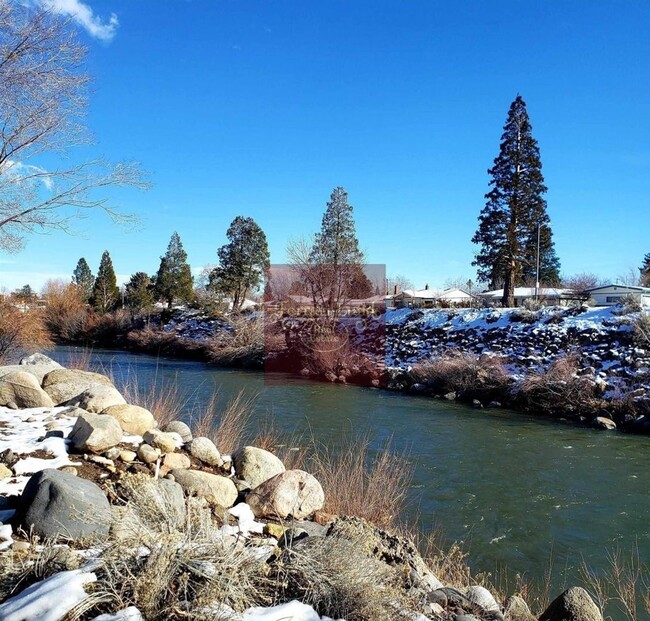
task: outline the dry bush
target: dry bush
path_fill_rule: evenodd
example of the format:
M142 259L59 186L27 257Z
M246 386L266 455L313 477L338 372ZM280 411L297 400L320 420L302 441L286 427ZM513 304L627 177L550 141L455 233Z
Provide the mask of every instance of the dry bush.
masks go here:
M264 320L262 316L255 314L253 315L237 315L230 317L230 329L222 330L215 335L208 347L210 359L217 364L228 366L260 366L263 361L265 339Z
M92 341L105 346L114 346L116 341L125 337L131 329L133 324L131 313L125 309L119 309L109 313L93 314L92 319L86 329L86 334Z
M640 312L639 314L632 323L634 340L637 345L650 350L650 310Z
M602 611L609 611L629 621L637 621L650 618L650 566L641 560L638 547L625 557L620 550L608 553L608 561L609 567L603 572L596 572L584 563L582 569L582 574L588 588Z
M578 357L574 355L568 355L554 361L546 368L530 372L523 378L518 387L517 398L525 407L545 412L560 411L577 411L588 412L593 410L596 405L597 390L593 381L586 377L576 375L579 368Z
M200 343L187 339L180 338L173 333L167 332L147 326L145 328L131 331L126 334L126 343L129 348L148 353L157 356L165 356L181 358L200 359L205 359L205 347Z
M330 447L323 445L316 445L307 459L307 469L321 484L325 493L325 502L324 511L337 515L345 515L363 518L381 528L391 528L397 525L406 502L408 490L413 476L413 467L408 459L408 455L397 455L391 451L391 441L387 441L374 457L370 458L370 438L367 434L358 438L349 438L336 452Z
M215 523L209 507L194 497L186 501L186 516L162 494L156 481L144 476L126 478L118 492L125 501L118 530L101 556L97 583L93 588L113 610L135 605L146 619L153 621L172 619L215 619L215 608L224 603L239 612L251 606L269 604L270 587L265 562L254 558L254 552L223 535ZM185 600L191 602L191 612L181 603Z
M91 322L92 313L84 301L80 290L72 284L59 280L48 280L42 291L42 298L45 303L45 320L48 328L54 337L63 341L73 342L80 339L86 334Z
M416 364L411 371L411 377L417 382L430 383L439 393L455 392L468 397L503 397L509 385L509 376L501 358L484 354L479 356L455 350L451 350L442 356Z
M211 437L221 453L231 454L235 450L243 446L244 442L250 434L250 423L254 408L255 396L247 395L242 389L235 397L226 404L225 408L221 409L219 394L216 390L200 413L192 415L190 421L190 426L194 435Z
M514 310L510 313L509 320L512 323L519 322L529 324L533 324L539 320L539 314L534 310L523 307Z
M408 600L404 591L399 588L394 571L386 564L368 554L363 541L355 541L340 537L313 538L286 550L283 555L277 582L285 586L285 597L298 599L313 606L319 615L356 621L394 621L414 618L413 613L405 611L415 603Z
M128 403L140 406L150 411L161 428L173 420L181 419L188 406L188 400L183 398L179 389L177 381L160 381L156 375L152 383L145 388L141 387L140 383L135 375L129 372L124 380L112 378L118 389ZM109 370L107 375L112 376Z
M8 301L0 300L0 363L20 354L33 352L53 346L42 312L35 310L21 311Z

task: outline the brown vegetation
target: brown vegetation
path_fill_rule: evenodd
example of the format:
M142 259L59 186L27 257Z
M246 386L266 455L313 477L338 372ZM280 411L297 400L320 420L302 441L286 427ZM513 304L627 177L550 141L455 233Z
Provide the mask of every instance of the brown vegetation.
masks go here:
M0 362L4 362L20 354L30 353L50 347L52 343L41 310L30 310L22 311L9 301L0 299Z
M210 360L217 364L225 366L241 366L246 367L261 366L264 353L264 319L258 315L244 315L235 315L229 319L230 325L228 330L222 330L216 334L208 346L208 352Z

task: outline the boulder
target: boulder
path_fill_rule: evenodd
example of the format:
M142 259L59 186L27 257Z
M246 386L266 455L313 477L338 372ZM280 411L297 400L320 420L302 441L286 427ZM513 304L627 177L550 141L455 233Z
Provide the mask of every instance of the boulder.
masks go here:
M160 450L149 445L144 443L137 449L137 456L143 463L147 464L154 463L161 455Z
M213 441L206 437L197 437L192 440L189 449L191 455L197 459L209 465L218 466L222 465L223 461L219 452Z
M211 506L220 509L226 509L232 507L237 499L238 493L234 483L228 478L222 476L196 470L182 469L175 469L170 472L174 479L183 489L189 495L195 495L206 499Z
M165 425L162 430L165 432L174 432L179 434L182 439L184 444L187 444L192 441L193 437L190 427L186 423L177 420L173 420Z
M536 617L531 612L525 601L519 596L513 595L506 600L505 604L504 617L505 621L536 621Z
M255 488L247 495L246 500L257 517L270 517L283 519L291 516L296 519L302 519L307 517L324 506L324 493L320 484L312 475L300 470L289 470L276 475Z
M479 606L488 612L500 611L499 605L489 590L481 586L471 586L467 591L465 595L468 600L474 604Z
M146 409L135 405L123 404L110 406L102 410L101 414L109 415L116 419L124 432L130 435L135 435L142 436L149 430L155 427L155 421L153 415Z
M162 459L161 474L163 476L172 470L179 469L189 469L191 466L191 462L189 457L183 453L166 453Z
M35 376L41 385L45 375L54 370L63 368L60 364L43 354L39 353L36 353L29 356L23 357L18 364L23 367L25 371L29 372Z
M92 386L99 385L113 386L111 380L107 377L101 374L92 372L62 368L51 371L45 375L42 381L43 388L51 397L55 404L59 405L69 401L80 395Z
M540 617L538 621L603 621L602 614L586 590L581 587L571 587L554 600Z
M118 422L112 416L88 413L78 416L69 437L75 449L82 452L86 451L99 454L115 446L121 442L123 435L122 430Z
M233 455L233 462L237 476L249 483L253 490L264 482L281 473L285 472L285 466L279 458L268 451L255 447L247 446L236 451Z
M64 404L79 407L93 413L99 413L111 406L126 404L125 400L115 387L101 384L95 384Z
M41 387L36 377L27 371L15 371L5 375L0 378L0 405L12 407L19 409L24 408L52 407L54 404L51 398Z
M617 426L615 422L607 417L599 416L594 420L594 426L599 429L606 430L616 430Z
M163 432L156 428L153 428L146 432L143 436L144 441L151 446L159 449L163 453L172 453L182 442L177 434Z
M94 482L54 469L46 469L33 475L29 480L20 498L19 509L16 518L19 525L28 532L33 528L33 532L41 537L60 537L74 540L90 536L104 536L108 535L111 518L110 506L105 494Z

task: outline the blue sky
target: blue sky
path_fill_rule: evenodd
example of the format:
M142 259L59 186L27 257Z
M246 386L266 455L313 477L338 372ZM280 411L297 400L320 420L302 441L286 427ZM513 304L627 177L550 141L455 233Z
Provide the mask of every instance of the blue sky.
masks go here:
M21 254L0 256L0 285L10 289L28 283L39 289L48 275L68 279L79 257L85 257L95 272L103 249L109 249L117 273L126 277L136 271L155 272L173 231L178 230L194 269L215 261L229 224L237 215L253 216L267 234L273 263L285 263L287 241L317 232L332 187L343 185L355 210L358 237L371 263L386 263L388 274L407 274L417 285L442 285L448 277L474 278L472 237L488 186L487 170L498 152L499 140L510 102L520 92L527 103L544 168L549 213L563 273L592 272L610 280L639 266L650 245L647 220L650 177L650 5L647 1L577 1L272 0L261 2L229 0L40 0L58 6L87 8L77 15L81 34L90 49L89 69L95 78L87 121L97 144L71 158L99 154L113 160L138 160L149 172L153 187L148 192L122 191L113 194L124 210L141 216L140 228L125 232L97 213L78 224L83 236L53 235L31 237Z

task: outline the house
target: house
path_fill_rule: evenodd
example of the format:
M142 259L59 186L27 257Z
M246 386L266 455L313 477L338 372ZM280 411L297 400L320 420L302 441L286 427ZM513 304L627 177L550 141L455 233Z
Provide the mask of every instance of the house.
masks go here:
M397 308L431 308L443 306L470 306L473 296L458 288L438 289L431 289L427 284L424 289L415 290L411 289L407 289L399 292L392 296L393 306Z
M634 286L615 284L611 284L594 288L587 290L595 306L612 306L618 304L624 303L628 300L636 301L643 307L650 308L650 287Z
M534 287L515 287L514 292L514 306L520 306L528 300L534 301L537 300L542 304L549 306L556 305L566 305L571 301L577 299L575 293L572 289L568 289L541 287L537 289ZM496 289L498 290L488 291L479 294L476 296L488 304L499 305L502 301L504 289Z

